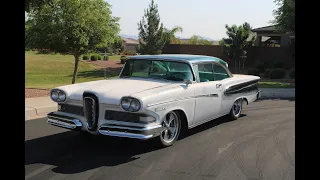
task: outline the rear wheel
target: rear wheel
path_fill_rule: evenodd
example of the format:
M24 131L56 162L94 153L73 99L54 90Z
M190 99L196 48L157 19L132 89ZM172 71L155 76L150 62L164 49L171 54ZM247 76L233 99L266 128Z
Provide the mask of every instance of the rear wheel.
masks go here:
M243 100L241 97L240 99L236 100L233 105L230 111L229 115L232 120L235 120L239 118L242 111Z
M159 137L158 137L161 144L161 145L166 147L169 146L173 145L176 140L178 139L181 129L181 119L178 113L173 111L172 111L168 113L163 121L162 126L164 129L161 133Z

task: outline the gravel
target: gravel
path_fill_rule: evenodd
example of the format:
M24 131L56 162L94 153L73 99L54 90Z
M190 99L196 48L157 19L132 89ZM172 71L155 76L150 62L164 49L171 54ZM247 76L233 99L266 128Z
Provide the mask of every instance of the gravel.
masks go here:
M38 89L30 89L26 88L25 91L25 98L41 97L45 96L49 96L50 94L50 90Z

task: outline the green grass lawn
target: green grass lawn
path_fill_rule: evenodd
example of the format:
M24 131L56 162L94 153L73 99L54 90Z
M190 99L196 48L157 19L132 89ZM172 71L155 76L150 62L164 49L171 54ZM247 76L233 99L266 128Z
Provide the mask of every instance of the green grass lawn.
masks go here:
M295 86L296 85L288 83L276 82L259 82L258 85L259 88L294 88Z
M112 56L109 56L109 60L120 60L121 56L122 55L116 55Z
M36 52L28 51L25 54L26 61L25 66L25 75L26 73L25 84L26 88L43 88L47 89L63 85L71 84L72 77L74 66L74 57L71 55L62 55L58 54L54 55L49 55L37 54ZM77 83L82 82L104 79L104 70L99 70L93 65L85 63L80 61L78 69L78 76L76 81ZM109 58L115 60L117 57L112 56ZM117 75L111 74L110 73L109 78Z

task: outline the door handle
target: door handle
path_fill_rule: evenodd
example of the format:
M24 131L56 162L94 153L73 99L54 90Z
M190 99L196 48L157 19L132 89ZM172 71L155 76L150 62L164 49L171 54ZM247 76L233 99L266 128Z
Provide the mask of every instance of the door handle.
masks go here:
M221 87L222 84L216 84L216 87L217 89Z

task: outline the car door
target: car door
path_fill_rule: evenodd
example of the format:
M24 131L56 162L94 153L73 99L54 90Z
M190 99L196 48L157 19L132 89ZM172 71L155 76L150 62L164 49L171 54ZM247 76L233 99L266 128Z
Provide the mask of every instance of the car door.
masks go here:
M195 102L196 100L194 119L192 125L196 125L205 121L208 121L217 116L220 115L221 101L221 90L220 92L221 86L220 81L215 81L213 71L213 64L208 62L207 63L203 63L195 64L194 67L195 73L197 77L197 81L198 82L193 85L195 93Z
M233 103L232 99L227 98L224 94L225 89L227 85L226 83L226 79L231 78L232 76L231 72L224 66L218 63L213 63L213 66L214 78L217 83L220 84L220 89L219 87L220 93L220 98L221 102L220 111L221 114L219 115L224 115L228 113L231 109Z

